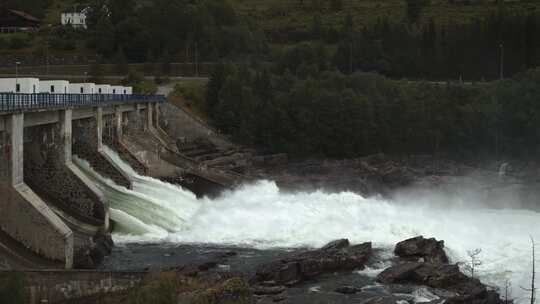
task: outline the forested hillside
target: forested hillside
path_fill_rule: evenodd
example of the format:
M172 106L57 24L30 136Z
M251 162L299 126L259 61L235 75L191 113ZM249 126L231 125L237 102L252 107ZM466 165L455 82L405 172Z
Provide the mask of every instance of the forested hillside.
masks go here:
M215 72L208 85L206 110L218 128L245 143L257 145L273 151L285 151L295 156L316 155L335 157L350 157L381 152L403 154L420 153L475 157L482 155L498 156L507 155L536 157L540 151L540 103L540 69L531 70L504 81L478 85L399 81L389 79L377 74L358 72L346 75L338 71L325 71L305 70L305 74L279 73L264 68L223 66Z
M10 6L27 10L45 18L44 25L39 33L28 35L0 35L0 48L4 53L57 54L96 54L101 62L116 63L169 62L272 62L279 58L299 62L294 56L324 56L332 59L325 63L345 73L360 71L375 71L392 78L429 79L436 80L459 79L479 81L496 79L501 76L501 61L504 60L503 74L509 76L540 64L540 8L535 0L510 1L406 0L269 0L180 0L176 1L158 0L90 0L89 31L73 30L57 26L60 12L82 2L73 0L7 0Z

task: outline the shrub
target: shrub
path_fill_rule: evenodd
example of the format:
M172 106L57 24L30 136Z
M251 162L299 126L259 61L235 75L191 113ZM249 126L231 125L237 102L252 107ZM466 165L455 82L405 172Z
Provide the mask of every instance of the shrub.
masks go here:
M30 37L27 35L22 35L16 34L12 36L10 40L9 47L12 49L22 49L28 47L30 43Z

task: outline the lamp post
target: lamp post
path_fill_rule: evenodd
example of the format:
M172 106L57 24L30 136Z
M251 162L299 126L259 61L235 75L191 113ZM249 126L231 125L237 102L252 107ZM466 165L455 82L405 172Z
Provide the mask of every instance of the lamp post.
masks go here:
M15 77L16 75L15 80L15 92L18 93L17 90L18 92L18 66L22 63L17 61L16 63L15 61Z

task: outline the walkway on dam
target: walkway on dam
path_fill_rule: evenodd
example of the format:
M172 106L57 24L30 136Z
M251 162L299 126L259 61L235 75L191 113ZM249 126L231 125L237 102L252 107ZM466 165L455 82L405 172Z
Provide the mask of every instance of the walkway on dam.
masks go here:
M131 95L109 94L59 94L39 93L35 94L13 93L0 93L0 115L8 113L30 111L54 108L83 107L94 106L103 106L117 104L139 103L152 102L165 102L166 98L162 95Z

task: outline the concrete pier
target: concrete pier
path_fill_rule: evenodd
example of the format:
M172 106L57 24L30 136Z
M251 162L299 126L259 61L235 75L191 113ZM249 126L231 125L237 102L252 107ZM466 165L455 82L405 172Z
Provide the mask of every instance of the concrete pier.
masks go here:
M8 163L7 172L1 173L0 186L0 191L3 195L0 201L0 228L9 236L37 254L49 259L62 262L66 269L73 268L73 258L74 242L73 233L69 227L48 207L46 203L27 186L24 181L24 114L20 113L4 117L6 137L8 141L5 145L2 162Z

